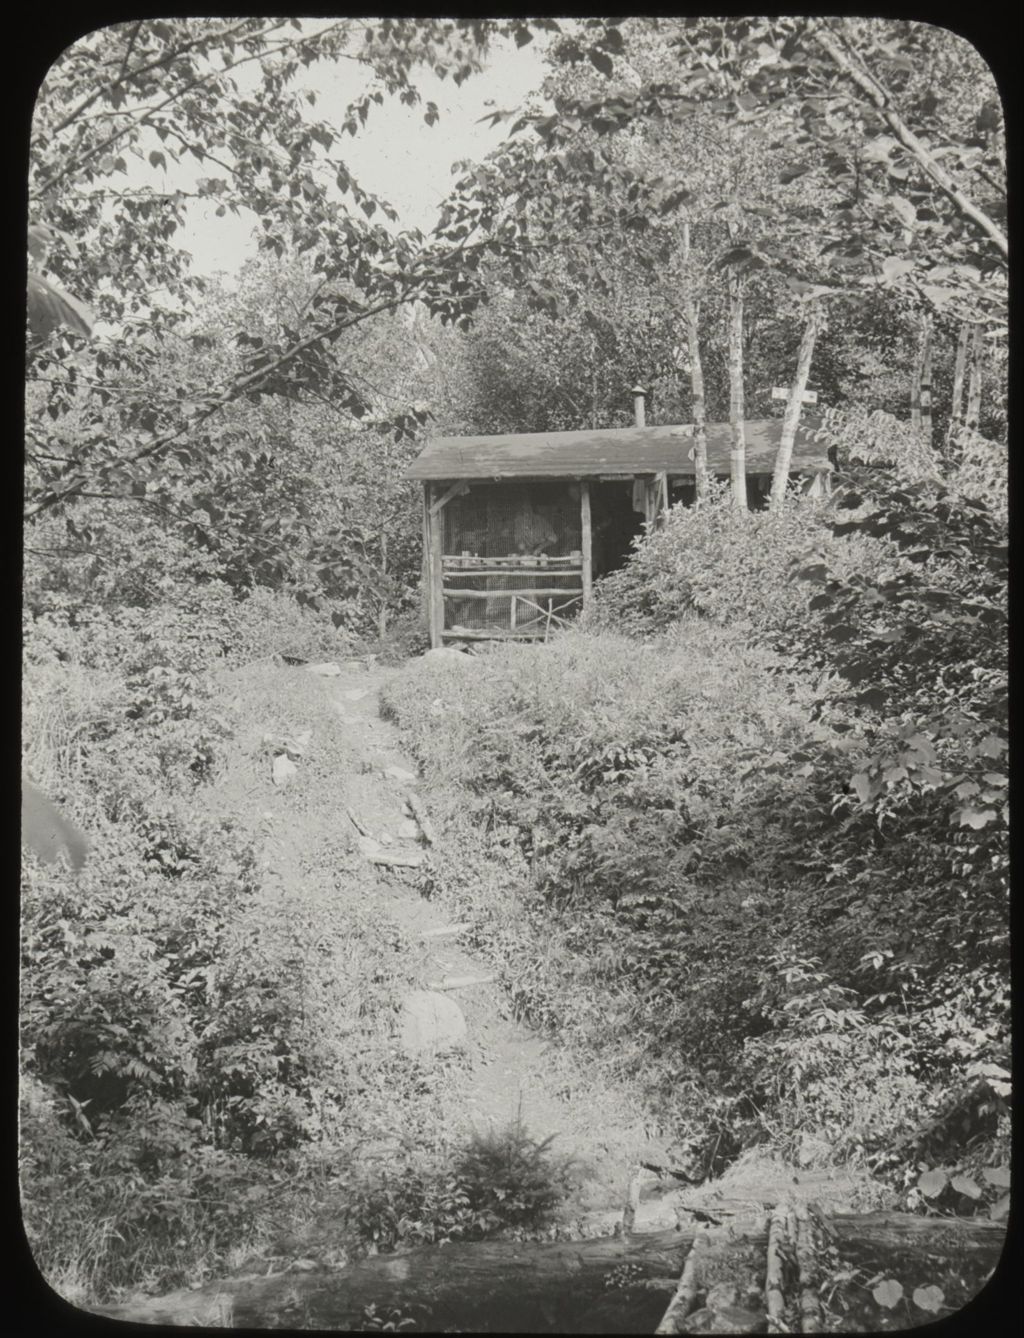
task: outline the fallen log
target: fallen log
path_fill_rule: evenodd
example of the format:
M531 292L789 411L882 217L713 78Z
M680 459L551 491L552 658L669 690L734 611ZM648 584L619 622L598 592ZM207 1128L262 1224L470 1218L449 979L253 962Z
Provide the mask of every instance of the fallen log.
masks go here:
M214 1322L252 1328L331 1328L344 1331L364 1329L367 1306L414 1317L422 1329L512 1332L579 1332L580 1318L604 1296L605 1276L625 1264L639 1270L633 1311L636 1327L619 1328L620 1332L652 1333L664 1310L663 1291L645 1287L645 1281L680 1276L687 1253L702 1227L685 1228L572 1242L519 1242L499 1240L419 1248L404 1254L378 1256L337 1271L297 1272L265 1277L231 1277L196 1290L90 1308L96 1314L130 1322L181 1326ZM831 1218L827 1224L839 1243L925 1254L932 1260L970 1258L988 1272L997 1264L1006 1234L1004 1224L970 1219L935 1219L892 1213ZM747 1223L747 1242L768 1245L763 1219ZM649 1298L647 1312L639 1300Z
M797 1266L799 1289L799 1304L801 1331L805 1333L816 1333L821 1327L821 1307L817 1283L819 1274L814 1226L807 1205L797 1202L794 1206L795 1226L795 1257Z
M704 1226L698 1230L688 1256L676 1289L662 1318L655 1330L656 1335L671 1335L681 1332L681 1325L693 1307L698 1285L700 1262L702 1247L706 1246L708 1228Z
M994 1266L1001 1254L1006 1232L1005 1224L978 1218L952 1218L927 1217L893 1211L866 1215L838 1215L822 1219L826 1228L836 1239L838 1244L862 1244L895 1251L962 1252L991 1258Z
M788 1246L787 1215L784 1207L776 1205L770 1216L765 1289L765 1295L769 1334L786 1332L784 1325L785 1295L783 1283L784 1262Z
M366 1306L395 1310L429 1320L420 1327L430 1330L453 1326L471 1331L532 1332L546 1328L554 1332L564 1316L570 1316L602 1294L604 1275L620 1265L633 1264L653 1278L679 1274L694 1231L672 1230L649 1234L569 1242L488 1241L419 1248L400 1255L376 1256L337 1271L290 1273L263 1278L231 1277L202 1288L91 1309L98 1314L130 1322L181 1326L206 1322L205 1317L230 1307L230 1326L244 1328L332 1328L347 1331L364 1329ZM665 1305L653 1292L655 1310Z

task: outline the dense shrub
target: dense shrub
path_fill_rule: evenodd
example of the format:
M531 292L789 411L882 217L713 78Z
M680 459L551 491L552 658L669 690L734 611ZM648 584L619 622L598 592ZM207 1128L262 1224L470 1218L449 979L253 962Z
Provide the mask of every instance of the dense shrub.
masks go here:
M665 635L638 643L616 634L568 634L546 647L500 647L462 663L416 664L385 696L437 789L448 796L453 859L438 856L432 886L471 912L478 941L500 959L512 994L533 1019L588 1047L641 1083L698 1156L725 1157L767 1131L791 1154L812 1130L829 1157L880 1157L896 1132L935 1118L948 1092L1006 1080L1008 1016L1005 992L1006 935L1005 866L1001 857L983 868L959 835L953 770L963 759L960 739L932 743L909 719L883 720L844 705L848 685L748 642L743 631L690 617ZM951 971L979 983L978 992L954 1006L947 998ZM884 802L863 803L863 786L877 767L886 777ZM992 1088L987 1118L998 1117L1000 1094ZM971 895L960 895L970 869Z
M425 1159L420 1152L407 1165L390 1168L370 1182L357 1174L348 1194L348 1212L363 1236L385 1251L400 1245L480 1239L502 1228L535 1228L544 1223L571 1188L571 1160L551 1152L552 1137L538 1141L529 1134L519 1116L507 1128L472 1134L465 1144L452 1143Z
M828 528L831 503L795 497L788 499L782 510L742 511L734 507L727 487L713 482L709 499L699 507L674 506L661 526L640 540L627 565L600 582L591 625L645 636L665 630L680 619L697 615L724 625L743 626L771 641L808 623L808 592L795 573L806 563L825 561L838 576L856 571L869 577L895 576L907 566L893 544L861 536L848 540L837 539Z

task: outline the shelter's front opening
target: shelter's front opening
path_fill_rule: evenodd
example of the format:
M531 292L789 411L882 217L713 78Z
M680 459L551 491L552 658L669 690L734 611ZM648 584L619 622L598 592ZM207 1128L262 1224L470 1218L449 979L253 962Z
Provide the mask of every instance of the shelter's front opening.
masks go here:
M580 485L562 481L509 482L471 484L443 508L442 561L444 636L541 638L576 615L582 605L583 573Z
M643 532L645 520L644 484L642 480L598 481L591 484L592 549L594 580L622 567L633 551L633 540Z

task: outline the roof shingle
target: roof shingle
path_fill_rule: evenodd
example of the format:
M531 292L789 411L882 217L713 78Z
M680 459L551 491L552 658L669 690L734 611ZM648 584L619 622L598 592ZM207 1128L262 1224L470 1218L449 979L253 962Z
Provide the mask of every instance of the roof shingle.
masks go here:
M692 425L668 425L651 427L557 432L439 437L431 440L406 472L409 479L427 481L485 478L538 477L578 478L609 474L649 474L665 471L674 476L693 475ZM773 470L783 420L777 418L746 422L747 474L767 474ZM797 433L791 466L794 473L831 470L826 446L804 430ZM728 475L731 431L728 423L707 425L708 466L712 474Z

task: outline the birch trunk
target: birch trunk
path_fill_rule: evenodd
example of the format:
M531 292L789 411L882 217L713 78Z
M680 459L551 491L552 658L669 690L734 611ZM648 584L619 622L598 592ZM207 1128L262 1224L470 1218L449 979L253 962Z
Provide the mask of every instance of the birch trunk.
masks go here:
M743 367L743 345L744 281L741 275L734 271L729 274L729 339L728 356L730 391L730 421L732 436L732 445L730 453L730 473L733 501L736 506L747 508L745 432L745 409Z
M708 488L705 385L699 342L699 304L689 291L684 298L684 315L690 366L693 424L693 455L696 499L698 503L707 497ZM684 221L682 256L685 263L690 261L690 224Z
M386 596L382 594L380 607L378 611L378 633L383 641L387 631L388 615ZM381 571L382 577L386 577L388 568L388 556L387 535L386 531L382 531L380 539L381 563Z
M980 418L981 394L981 364L983 352L982 331L980 325L976 325L973 330L970 354L970 366L965 425L969 432L977 432Z
M921 431L928 446L933 448L932 383L933 343L933 321L930 313L923 317L921 340L920 407Z
M954 440L962 423L963 402L967 359L970 336L970 329L968 325L962 324L958 333L957 348L955 357L952 402L950 413L947 440Z
M783 420L779 446L774 467L771 494L771 505L773 510L780 509L784 500L788 483L795 436L799 423L804 393L807 385L815 345L821 322L821 309L815 302L808 311L799 347L795 377L791 387Z
M696 499L699 503L708 496L708 477L705 386L699 343L699 307L693 299L688 299L685 311L690 361L693 423L693 452Z
M915 433L920 432L921 426L921 390L922 368L922 345L919 341L915 356L911 378L910 399L910 421Z

